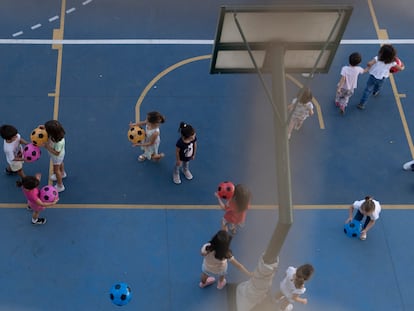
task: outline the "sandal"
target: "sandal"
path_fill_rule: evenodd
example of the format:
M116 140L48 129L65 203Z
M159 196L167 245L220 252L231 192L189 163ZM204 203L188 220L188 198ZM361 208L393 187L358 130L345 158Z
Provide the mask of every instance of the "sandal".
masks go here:
M204 288L214 283L215 282L215 278L213 277L209 277L207 278L205 283L201 282L199 283L199 287L202 288Z
M367 236L367 235L364 231L362 234L361 232L360 239L361 240L366 240Z
M224 288L227 282L225 278L223 280L218 282L217 289L221 290L222 289Z
M138 156L138 161L141 162L145 161L146 158L143 154Z

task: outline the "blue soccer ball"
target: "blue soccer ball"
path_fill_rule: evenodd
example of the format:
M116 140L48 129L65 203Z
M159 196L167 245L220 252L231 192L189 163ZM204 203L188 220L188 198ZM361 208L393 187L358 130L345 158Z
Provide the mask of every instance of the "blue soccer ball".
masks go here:
M359 239L362 229L362 223L356 220L352 220L352 221L344 225L344 232L347 236L352 237L358 237Z
M118 306L123 306L127 304L128 304L132 297L132 293L131 289L127 284L122 282L118 282L113 285L110 290L110 294L109 294L111 302Z

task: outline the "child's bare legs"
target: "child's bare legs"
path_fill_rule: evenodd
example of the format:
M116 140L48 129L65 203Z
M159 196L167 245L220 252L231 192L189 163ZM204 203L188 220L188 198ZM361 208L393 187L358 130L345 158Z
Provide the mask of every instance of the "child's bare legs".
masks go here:
M215 282L215 278L207 275L206 273L202 272L200 280L199 287L202 288L206 287L214 283Z
M24 169L21 169L17 171L17 174L22 178L26 176L23 170Z
M219 277L219 281L217 285L217 289L221 289L220 290L224 288L227 282L225 278L225 275L222 275Z
M290 139L292 131L295 126L296 122L296 120L292 118L289 123L288 130L288 139Z
M64 172L64 168L63 161L62 163L53 165L53 170L56 177L56 188L58 192L61 192L65 190L65 188L62 181Z
M299 130L303 124L303 121L305 120L298 120L296 121L295 130Z
M222 222L221 229L227 232L228 232L228 225L224 218L223 217Z
M280 304L280 309L284 311L289 304L289 302L283 294L283 293L279 291L275 293L275 298Z

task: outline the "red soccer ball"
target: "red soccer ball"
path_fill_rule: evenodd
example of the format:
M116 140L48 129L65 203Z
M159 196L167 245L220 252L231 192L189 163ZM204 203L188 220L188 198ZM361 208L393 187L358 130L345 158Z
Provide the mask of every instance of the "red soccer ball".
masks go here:
M403 62L397 57L396 56L394 60L397 64L397 65L401 67L402 65L403 67ZM394 66L395 67L391 67L390 69L390 73L396 73L400 71L399 69Z
M224 199L229 200L233 197L235 189L235 185L232 182L228 181L223 181L225 182L221 182L218 186L218 190L217 192L220 198Z

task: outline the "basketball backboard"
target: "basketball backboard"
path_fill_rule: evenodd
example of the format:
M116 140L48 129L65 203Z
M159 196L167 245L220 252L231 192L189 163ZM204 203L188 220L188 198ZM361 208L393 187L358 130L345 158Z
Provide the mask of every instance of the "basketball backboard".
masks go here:
M250 73L257 72L252 57L261 72L271 72L271 63L269 49L271 45L278 44L283 46L285 51L284 58L285 72L290 73L296 73L313 72L326 73L329 69L352 12L352 6L312 5L291 6L285 5L281 6L221 6L214 45L210 73Z

